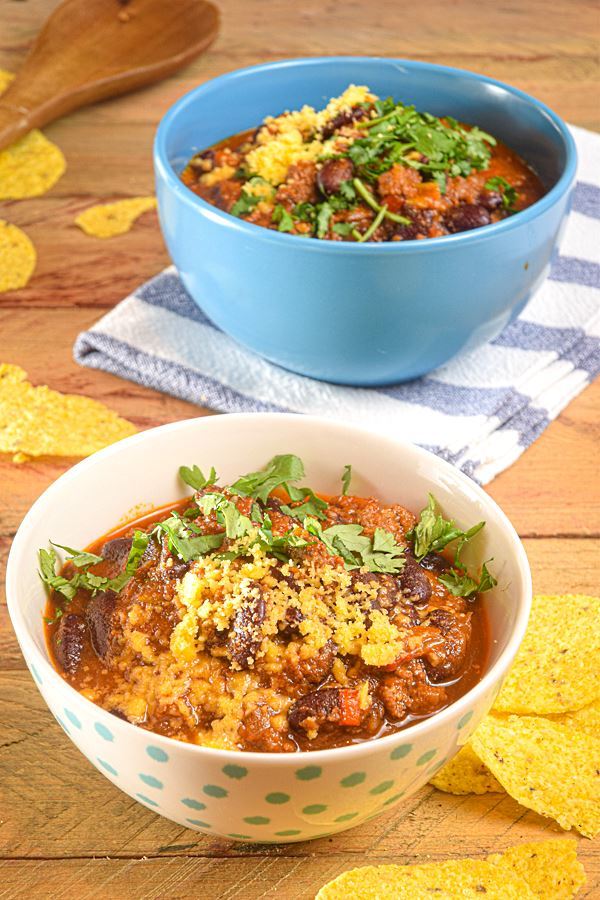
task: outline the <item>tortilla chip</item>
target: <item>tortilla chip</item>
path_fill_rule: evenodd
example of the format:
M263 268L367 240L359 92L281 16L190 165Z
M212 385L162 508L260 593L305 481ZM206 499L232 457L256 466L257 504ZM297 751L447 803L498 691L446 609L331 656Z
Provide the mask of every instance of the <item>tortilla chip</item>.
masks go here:
M61 150L44 136L38 129L34 129L0 152L0 200L19 199L37 196L45 193L56 183L66 170L66 162ZM6 89L14 76L8 72L0 69L0 94Z
M509 868L526 881L534 895L545 900L571 900L586 882L586 876L583 867L577 858L577 844L575 840L559 838L523 844L510 848L502 854L495 854L487 858L488 862Z
M445 862L411 866L389 865L362 867L345 872L321 888L315 900L409 900L454 900L458 898L480 898L485 895L486 900L532 900L535 896L524 879L509 867L472 859L460 859Z
M128 232L132 227L136 219L145 212L156 207L157 203L155 197L149 196L122 200L111 203L92 206L76 217L75 222L86 234L100 238L108 238Z
M504 789L476 755L469 744L465 744L455 757L436 773L429 783L438 789L445 792L458 795L471 794L484 794L490 792L504 793Z
M36 262L36 251L29 237L19 228L0 219L0 293L21 288L27 284L35 268Z
M45 386L35 387L26 380L28 374L20 367L8 364L0 364L0 452L12 453L14 462L23 462L26 458L46 455L83 457L136 432L135 427L99 402L83 396L62 394Z
M547 596L534 596L529 625L524 639L494 707L494 712L544 715L578 710L600 698L600 680L597 676L600 669L600 598L579 595Z
M0 95L4 92L15 77L14 74L6 70L0 69Z
M471 738L473 749L509 794L520 803L544 816L554 818L566 831L574 827L584 836L593 837L600 831L600 738L594 737L565 725L542 718L511 716L504 718L488 716L480 725Z
M576 730L581 731L593 737L600 737L600 699L593 703L579 710L559 715L550 715L546 717L551 721L568 726Z

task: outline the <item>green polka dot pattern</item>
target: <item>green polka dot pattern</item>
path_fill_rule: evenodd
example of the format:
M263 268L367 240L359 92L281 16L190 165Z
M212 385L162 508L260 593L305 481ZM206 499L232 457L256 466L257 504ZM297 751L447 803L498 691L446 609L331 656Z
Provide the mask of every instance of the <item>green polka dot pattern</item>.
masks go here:
M290 801L290 795L282 792L273 792L266 795L265 799L268 803L277 805L284 804Z
M296 778L302 781L306 781L315 779L321 777L322 773L321 767L312 765L297 770L295 774L296 774Z
M341 779L340 784L343 787L353 787L358 785L362 783L366 780L366 772L355 772Z

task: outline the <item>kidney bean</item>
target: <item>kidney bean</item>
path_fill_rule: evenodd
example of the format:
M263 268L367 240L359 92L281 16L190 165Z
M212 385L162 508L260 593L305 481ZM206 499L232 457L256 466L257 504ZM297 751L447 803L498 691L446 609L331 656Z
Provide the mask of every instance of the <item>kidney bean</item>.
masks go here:
M352 161L347 158L337 158L326 161L317 174L317 183L320 190L325 196L329 196L338 192L342 183L352 178L354 174L354 167Z
M226 645L230 657L243 669L247 669L253 660L261 642L260 627L265 618L266 610L265 601L262 594L258 597L252 598L249 602L237 610L233 619L233 624L228 637Z
M444 608L433 610L423 624L438 628L444 641L442 646L437 646L424 656L423 663L429 680L434 683L446 681L456 676L463 667L471 631L470 615L455 616Z
M433 552L428 554L423 558L421 559L419 563L422 568L437 574L441 574L447 571L450 567L450 563L442 556Z
M404 595L410 597L416 605L424 605L429 601L432 591L431 584L425 573L419 564L411 555L405 554L406 564L397 577L398 582Z
M317 730L326 723L337 724L341 717L340 688L325 688L307 694L300 698L293 704L288 713L288 721L291 728L296 731L303 730L307 732Z
M132 545L132 538L126 537L119 537L111 540L105 543L102 548L100 554L105 560L118 564L120 569L124 568L126 562Z
M445 216L445 224L449 232L454 233L470 230L490 224L491 220L488 210L481 205L473 204L466 204L452 209Z
M55 656L58 662L65 672L72 675L76 672L80 664L87 630L85 621L81 616L74 614L67 614L62 617L53 640Z
M490 190L484 190L479 194L478 203L486 209L492 211L499 208L502 204L503 198L501 192Z
M114 591L107 591L99 592L90 599L86 611L86 619L90 634L92 646L98 657L103 660L107 659L111 646L113 634L113 616L116 605L116 595Z
M364 119L367 115L367 110L359 106L357 106L339 113L324 126L321 132L321 138L325 140L333 135L336 130L346 125L349 125L356 121Z

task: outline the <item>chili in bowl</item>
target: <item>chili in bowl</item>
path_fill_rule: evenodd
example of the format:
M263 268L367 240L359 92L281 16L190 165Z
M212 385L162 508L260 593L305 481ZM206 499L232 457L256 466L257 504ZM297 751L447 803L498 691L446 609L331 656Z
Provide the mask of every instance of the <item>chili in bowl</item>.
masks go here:
M201 334L203 328L217 326L245 347L286 369L318 379L353 385L384 385L417 377L496 337L520 311L547 274L574 183L576 152L567 126L542 103L514 88L474 73L415 61L354 57L332 57L285 61L239 70L205 83L177 101L158 126L154 154L159 216L167 247L186 290L200 310L177 303L183 326ZM335 122L338 115L355 117L349 124Z
M530 599L529 570L516 533L491 499L464 475L425 451L348 426L302 417L256 414L192 420L135 435L75 466L42 495L23 522L11 550L7 580L10 614L28 665L53 714L88 759L113 782L148 807L186 826L238 840L301 840L350 827L411 795L461 746L492 703L524 632ZM183 450L199 464L182 470L183 481L172 468Z

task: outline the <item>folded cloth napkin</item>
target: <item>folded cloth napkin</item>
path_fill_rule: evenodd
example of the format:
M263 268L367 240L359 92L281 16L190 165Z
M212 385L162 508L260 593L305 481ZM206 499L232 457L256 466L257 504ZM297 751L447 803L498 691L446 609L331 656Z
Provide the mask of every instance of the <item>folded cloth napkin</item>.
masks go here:
M518 318L493 341L412 382L377 388L355 388L324 383L285 371L246 350L214 326L187 294L173 267L167 269L130 295L91 329L79 335L74 348L75 359L84 366L101 369L186 400L224 412L290 412L314 414L357 423L426 446L483 484L513 463L526 448L536 440L555 416L600 372L600 136L573 127L580 159L572 210L549 276Z

